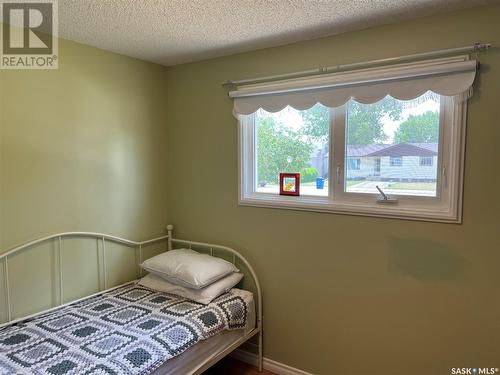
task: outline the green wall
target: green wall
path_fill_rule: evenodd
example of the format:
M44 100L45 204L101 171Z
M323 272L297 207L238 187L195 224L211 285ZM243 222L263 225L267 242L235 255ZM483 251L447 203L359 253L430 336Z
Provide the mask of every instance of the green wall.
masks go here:
M241 250L255 267L264 291L265 357L317 374L450 374L452 367L500 367L500 231L498 189L500 182L499 151L500 129L500 50L495 48L480 56L482 65L474 96L469 105L463 225L444 224L237 206L237 124L232 115L232 103L221 83L226 80L289 72L316 67L368 60L443 48L457 47L481 41L500 46L500 5L483 7L268 49L172 67L169 71L168 124L169 217L179 236L227 244Z
M444 224L247 207L237 205L237 124L232 115L232 103L220 82L226 80L273 74L470 44L478 40L500 46L500 5L467 10L320 39L167 68L61 40L59 71L0 71L0 250L43 234L69 230L93 230L140 240L163 232L165 223L174 222L177 236L230 245L244 253L258 272L264 292L265 357L317 374L449 374L452 367L500 367L500 238L499 201L496 197L500 185L499 128L500 53L498 47L481 56L482 67L469 108L463 225ZM13 298L16 316L56 303L58 280L48 276L58 263L56 244L47 242L38 254L22 253L12 260L11 282L18 289ZM63 260L68 300L98 289L103 283L94 267L102 257L102 248L94 241L69 240L65 241ZM109 246L110 284L117 284L136 276L135 257L128 249ZM148 249L150 255L162 249L163 244ZM0 308L0 320L4 318L4 309ZM4 301L0 287L0 305Z
M164 234L167 214L167 149L166 120L167 80L165 67L111 53L60 39L60 68L56 70L0 71L0 253L17 244L47 234L66 231L96 231L138 240ZM58 280L49 276L58 263L55 243L44 243L42 251L29 250L9 259L11 284L14 288L12 297L14 317L37 309L50 307L58 298ZM97 276L97 265L102 256L95 241L66 240L63 244L63 262L66 300L95 292L102 281ZM134 278L137 270L134 250L108 245L108 286ZM3 293L3 265L0 261L0 322L5 316ZM128 267L121 267L128 260Z

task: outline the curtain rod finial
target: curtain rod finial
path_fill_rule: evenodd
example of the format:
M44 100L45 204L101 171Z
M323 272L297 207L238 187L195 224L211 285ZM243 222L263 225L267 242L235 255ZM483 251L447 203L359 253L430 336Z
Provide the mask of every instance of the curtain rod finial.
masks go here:
M483 50L487 50L493 46L489 43L485 43L475 42L474 45L474 52L478 52Z

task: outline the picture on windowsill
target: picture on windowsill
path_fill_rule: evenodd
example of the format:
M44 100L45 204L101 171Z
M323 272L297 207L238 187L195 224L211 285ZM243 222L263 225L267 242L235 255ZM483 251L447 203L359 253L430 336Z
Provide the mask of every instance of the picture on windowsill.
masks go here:
M300 173L280 173L280 195L299 196L300 194Z

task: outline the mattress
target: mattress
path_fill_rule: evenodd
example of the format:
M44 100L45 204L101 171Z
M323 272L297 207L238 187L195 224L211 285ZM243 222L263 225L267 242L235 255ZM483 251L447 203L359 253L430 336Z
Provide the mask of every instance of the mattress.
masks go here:
M0 329L0 374L25 373L60 375L83 374L147 374L162 367L164 372L174 367L183 374L188 374L184 367L192 365L193 357L200 358L211 350L218 350L224 343L250 331L255 324L255 311L252 293L238 289L234 289L217 298L207 306L179 297L132 284L95 296L13 325ZM192 351L189 363L179 358L172 366L162 366L190 348L213 338L217 338L201 349ZM223 336L222 332L231 332L235 335Z
M238 293L245 294L249 294L250 299L247 323L246 328L239 330L223 331L212 337L198 343L179 355L162 364L161 366L151 373L151 375L191 375L203 365L207 358L213 357L219 354L236 342L246 336L255 329L256 325L255 304L250 292L238 290Z

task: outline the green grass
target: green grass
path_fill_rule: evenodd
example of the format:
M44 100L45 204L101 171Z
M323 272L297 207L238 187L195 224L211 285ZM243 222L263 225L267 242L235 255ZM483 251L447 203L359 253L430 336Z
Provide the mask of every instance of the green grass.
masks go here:
M435 191L436 187L436 183L428 182L394 182L389 184L388 188L392 189L407 190L420 190ZM352 187L364 182L366 182L362 180L346 180L346 187ZM310 182L304 182L306 183L301 182L301 186L316 186L315 180ZM328 180L325 180L324 188L327 189L328 187ZM277 185L273 184L268 184L267 187L277 187Z
M358 184L364 181L354 180L347 180L347 184L346 182L347 187L350 187Z
M316 186L316 181L311 181L309 182L301 182L301 186ZM325 180L324 185L326 187L328 186L328 182L329 181Z
M311 186L315 187L316 186L316 182L314 181L310 181L312 182L301 182L300 185L303 186ZM270 183L272 184L266 184L266 187L270 188L273 187L278 187L278 185L274 184ZM325 180L324 185L325 190L327 187L328 189L328 180Z

